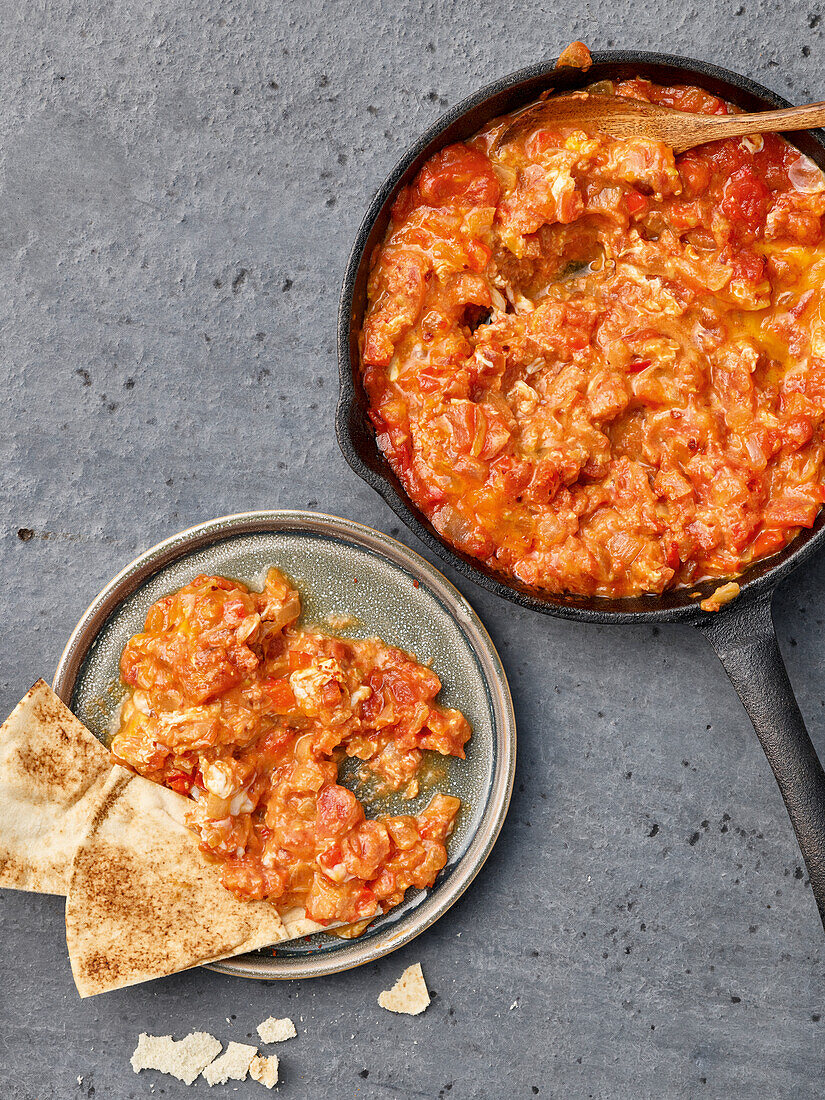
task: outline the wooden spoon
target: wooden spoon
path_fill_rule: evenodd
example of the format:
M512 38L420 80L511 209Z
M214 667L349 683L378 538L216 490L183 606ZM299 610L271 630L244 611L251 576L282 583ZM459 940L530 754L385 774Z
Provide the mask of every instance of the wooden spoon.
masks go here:
M601 131L617 138L630 139L638 138L661 141L678 153L707 142L759 133L802 130L825 125L825 102L776 110L725 115L709 115L678 111L641 100L584 92L554 96L528 107L505 128L494 143L494 151L526 132L541 126L559 126Z

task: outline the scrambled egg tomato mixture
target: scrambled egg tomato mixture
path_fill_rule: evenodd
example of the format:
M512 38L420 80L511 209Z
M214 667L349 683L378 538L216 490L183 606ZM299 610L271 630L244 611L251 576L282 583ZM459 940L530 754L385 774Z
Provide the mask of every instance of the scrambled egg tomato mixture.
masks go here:
M296 625L302 608L298 594L278 570L270 569L262 593L251 591L241 582L205 575L152 605L143 631L128 642L121 660L122 679L131 688L122 706L120 727L110 746L116 761L193 799L190 821L207 856L223 863L223 884L240 898L272 900L281 911L299 906L318 923L365 921L399 903L408 887L430 887L448 859L445 846L461 802L436 793L421 814L368 818L355 794L337 782L339 764L347 757L359 758L386 789L417 795L425 751L462 758L471 728L462 714L435 702L441 685L436 674L406 653L375 638L353 641Z
M823 311L825 178L814 164L778 135L713 142L678 156L663 143L541 127L495 146L509 119L497 119L470 140L440 150L398 195L385 239L373 256L361 345L363 377L379 444L415 504L448 542L505 575L535 589L612 597L633 596L735 575L754 560L776 552L814 519L825 498L823 428L825 405L825 315ZM697 87L664 87L637 79L590 89L695 112L727 114L727 104Z

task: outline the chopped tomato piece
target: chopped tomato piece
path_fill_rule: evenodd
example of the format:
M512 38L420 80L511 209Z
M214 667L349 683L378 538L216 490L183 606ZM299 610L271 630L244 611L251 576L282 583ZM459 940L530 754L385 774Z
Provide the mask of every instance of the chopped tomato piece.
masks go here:
M337 784L330 784L321 791L317 800L317 828L320 836L342 836L365 819L363 808L351 791Z
M280 714L287 713L296 708L296 699L292 688L287 678L268 679L263 685L274 712Z
M194 776L192 774L178 771L173 771L168 773L164 781L165 785L180 794L188 795L193 785Z
M471 240L467 246L468 261L468 265L473 272L480 272L484 271L489 261L492 254L492 249L481 241L477 240Z
M430 159L420 173L417 184L417 188L422 201L431 206L442 206L456 204L494 206L498 200L500 192L499 184L488 159L481 153L462 143L458 143L446 147Z
M741 234L746 233L749 239L755 239L764 228L768 208L769 194L767 187L758 177L752 167L742 167L725 182L721 206L723 211L729 218L733 227Z
M625 193L624 199L626 208L631 216L639 216L647 212L650 205L649 200L646 196L635 190L632 189Z
M678 169L683 182L685 192L688 198L696 198L706 193L710 185L712 177L711 167L701 155L688 153L680 158L678 162Z
M771 555L777 552L787 543L787 533L780 529L769 529L760 533L752 544L751 549L754 560Z

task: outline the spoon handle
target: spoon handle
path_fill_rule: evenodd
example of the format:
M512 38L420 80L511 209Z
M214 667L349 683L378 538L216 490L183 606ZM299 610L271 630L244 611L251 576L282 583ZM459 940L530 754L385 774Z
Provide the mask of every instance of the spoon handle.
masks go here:
M770 593L751 600L735 601L722 612L708 616L697 624L714 648L750 718L775 777L794 829L807 869L821 920L825 926L825 773L811 741L792 689L778 645L771 613Z
M770 111L747 114L743 118L751 119L758 124L758 130L764 132L777 132L785 130L790 131L814 128L825 125L825 102L815 103Z
M703 142L767 132L788 132L825 126L825 101L812 104L762 112L714 116L681 114L686 126L692 123L697 133L702 135Z

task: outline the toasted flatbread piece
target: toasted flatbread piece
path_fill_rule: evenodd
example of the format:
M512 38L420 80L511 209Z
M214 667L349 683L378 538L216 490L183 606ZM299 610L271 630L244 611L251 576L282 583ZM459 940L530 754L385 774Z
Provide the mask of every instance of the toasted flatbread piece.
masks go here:
M274 1055L266 1057L256 1055L252 1060L249 1069L249 1076L271 1090L278 1082L279 1058Z
M406 969L391 990L382 992L379 996L378 1002L381 1007L389 1011L402 1014L417 1015L423 1012L430 1004L430 998L420 963L416 963Z
M28 692L0 728L0 887L64 895L68 887L72 859L93 806L111 769L111 756L102 744L70 711L41 678Z
M278 1019L270 1017L257 1026L257 1032L262 1042L269 1044L285 1041L298 1035L291 1017Z
M177 1042L169 1036L151 1036L145 1033L140 1034L138 1044L131 1058L131 1064L135 1074L145 1069L157 1070L175 1077L188 1085L192 1084L199 1074L211 1064L221 1050L221 1044L216 1038L205 1032L193 1032Z
M275 906L263 901L240 901L221 884L219 867L206 861L185 821L189 799L114 765L75 857L66 905L67 943L76 986L84 997L184 970L193 966L251 951L288 938Z
M246 1080L252 1059L257 1055L257 1047L232 1041L222 1055L212 1062L203 1070L202 1075L211 1087L217 1084L225 1084L230 1080L237 1080L241 1081Z
M323 925L307 917L303 908L299 907L294 907L284 911L281 915L289 939L295 939L321 932L327 932L342 927L341 922Z

